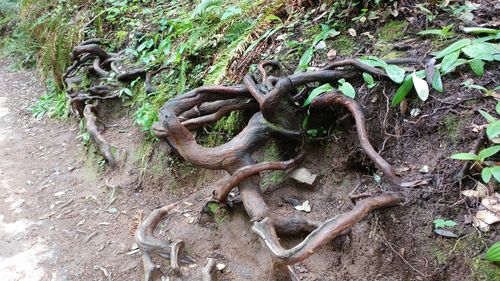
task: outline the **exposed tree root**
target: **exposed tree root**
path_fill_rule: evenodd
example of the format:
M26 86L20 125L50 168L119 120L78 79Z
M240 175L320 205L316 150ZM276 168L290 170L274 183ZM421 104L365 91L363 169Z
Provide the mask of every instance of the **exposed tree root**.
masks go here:
M203 281L217 281L218 279L218 272L216 266L216 259L214 258L208 258L207 261L207 263L203 269L202 274Z
M116 154L118 150L106 141L102 135L98 131L96 123L97 119L95 113L95 106L91 104L86 105L83 113L86 123L86 127L91 137L100 151L112 167L115 167L117 164Z
M386 72L355 59L347 59L329 64L319 71L299 73L286 76L273 76L268 74L267 70L275 70L281 66L278 61L265 61L258 64L259 82L250 73L244 77L243 84L232 86L203 86L177 96L166 102L159 112L159 122L152 127L157 137L166 141L175 152L192 164L203 168L227 171L230 175L227 181L214 189L212 198L224 206L231 189L238 187L245 210L254 223L252 228L269 250L275 265L290 278L296 278L291 265L302 260L315 253L319 248L333 239L348 232L352 226L376 209L394 206L405 200L398 192L387 192L379 195L363 194L363 199L357 202L353 209L323 222L313 221L301 216L281 216L270 211L262 195L259 173L268 170L286 170L296 167L303 159L303 153L288 161L255 163L253 153L261 148L271 139L278 138L288 140L289 145L299 147L305 140L312 141L301 130L303 111L297 103L304 99L306 92L297 93L296 88L303 86L307 91L309 83L334 83L341 79L360 79L362 71L383 78L387 77ZM120 82L127 82L140 78L145 79L146 93L154 91L152 84L153 77L167 68L163 66L148 72L145 67L125 66L122 54L107 53L101 46L103 40L91 39L74 48L71 56L74 62L64 76L68 89L68 95L73 111L86 119L87 127L98 147L111 165L116 165L113 147L98 133L96 125L96 107L89 102L117 98L116 85L102 86L98 83L87 89L79 89L77 74L83 72L99 79L113 77ZM190 257L178 258L183 245L182 240L172 244L154 237L153 232L159 222L176 208L178 202L155 210L147 216L137 229L136 240L141 250L144 267L144 280L150 280L155 267L152 260L154 254L171 260L172 269L176 275L181 274L178 262L187 263L194 261ZM337 92L330 92L317 97L313 100L311 107L319 109L336 105L344 107L350 112L355 121L360 147L384 174L384 178L397 188L413 186L423 181L403 182L396 176L392 167L371 145L362 109L356 101ZM224 116L236 110L243 110L253 114L244 129L230 141L217 147L207 148L198 144L194 135L190 131L219 120ZM277 233L288 235L301 232L311 232L301 243L289 250L281 246ZM217 280L216 259L209 258L202 274L204 280ZM390 63L424 63L418 59L404 59Z

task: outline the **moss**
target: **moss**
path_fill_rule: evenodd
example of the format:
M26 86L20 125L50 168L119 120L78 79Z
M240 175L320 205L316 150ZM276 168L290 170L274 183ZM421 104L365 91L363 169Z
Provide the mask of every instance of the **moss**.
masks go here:
M98 176L101 170L100 164L103 159L103 157L102 156L98 154L97 149L93 143L90 143L87 148L85 152L84 150L85 155L84 157L85 161L82 170L83 177L87 182L91 183L96 182Z
M264 190L271 186L276 185L282 182L286 179L286 173L283 171L274 171L272 172L268 172L264 174L261 180L261 186ZM264 147L263 152L262 158L264 158L259 161L278 161L282 160L280 152L276 142L271 141Z
M387 60L391 59L395 59L400 58L404 56L404 54L403 52L395 51L390 51L382 56L382 59Z
M234 111L229 115L221 119L215 123L212 127L213 134L208 135L202 139L201 138L201 143L209 147L212 147L220 145L226 142L237 134L240 130L242 122L242 113L239 111Z
M446 135L454 145L458 145L462 139L463 135L463 131L466 125L470 124L470 115L460 116L449 114L443 118L444 127L441 132Z
M225 222L228 221L228 211L224 208L222 208L219 204L214 202L210 202L207 206L207 207L209 211L213 216L215 221L220 224Z
M500 266L492 264L491 262L485 260L480 257L474 257L470 262L470 266L472 273L472 279L479 281L500 281Z
M388 22L382 27L379 29L377 34L379 39L386 41L392 41L396 39L400 38L404 35L404 31L406 27L410 24L406 21L400 21L394 20Z
M351 37L347 35L339 35L332 43L332 48L336 50L338 55L344 56L347 55L354 53L356 46L356 41Z

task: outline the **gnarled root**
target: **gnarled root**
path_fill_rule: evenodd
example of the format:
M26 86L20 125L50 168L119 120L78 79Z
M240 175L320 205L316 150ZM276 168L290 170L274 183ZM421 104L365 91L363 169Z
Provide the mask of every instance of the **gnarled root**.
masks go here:
M86 105L83 113L86 123L86 128L99 150L103 155L112 167L116 167L118 162L116 156L118 149L110 144L98 131L96 123L97 118L95 114L96 109L93 104Z
M216 266L216 259L214 258L207 258L207 262L205 266L202 271L202 275L203 281L217 281L218 279L218 272Z
M136 231L135 238L136 242L141 250L144 270L144 281L150 281L155 268L155 266L152 260L152 255L155 254L160 256L166 259L170 259L172 268L175 274L180 274L179 261L185 263L190 263L194 261L189 256L179 260L179 251L181 251L184 245L182 241L176 241L173 245L163 240L153 237L154 230L161 220L175 209L179 205L181 201L153 210L141 223Z
M291 249L284 249L281 245L275 231L272 221L268 218L255 222L252 228L253 231L260 236L267 247L270 251L273 258L283 264L293 264L306 258L316 252L318 248L327 243L349 228L354 224L360 221L375 209L393 206L403 201L403 197L399 194L395 193L388 193L372 197L359 201L352 210L325 221L322 225L312 232L299 244Z

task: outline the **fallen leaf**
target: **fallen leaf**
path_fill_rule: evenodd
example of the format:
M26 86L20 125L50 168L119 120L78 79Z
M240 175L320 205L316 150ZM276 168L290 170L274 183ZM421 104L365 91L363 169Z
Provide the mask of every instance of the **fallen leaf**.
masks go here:
M457 237L459 236L454 233L448 230L442 229L435 229L434 232L439 235L450 238L459 238Z
M296 180L296 181L310 185L312 185L314 182L317 176L317 175L311 173L309 169L305 168L300 168L293 170L289 175L289 177Z
M500 198L494 196L490 196L482 199L481 204L487 209L498 214L500 217Z
M352 29L354 28L349 28L351 29L348 29L348 33L353 37L357 36L357 34L356 30Z

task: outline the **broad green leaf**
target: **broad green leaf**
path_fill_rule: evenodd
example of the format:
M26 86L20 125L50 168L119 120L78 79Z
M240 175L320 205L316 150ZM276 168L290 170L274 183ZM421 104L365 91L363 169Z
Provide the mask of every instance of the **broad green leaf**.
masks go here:
M416 76L414 72L412 75L413 84L419 98L424 101L427 100L427 99L429 95L429 89L428 85L426 81Z
M499 136L500 134L500 120L497 120L489 124L486 130L487 135L489 139L493 139Z
M448 227L453 227L457 225L457 223L451 220L446 220L444 223L445 226Z
M304 70L308 67L310 62L312 59L314 50L313 47L309 47L303 54L299 62L299 68L300 70Z
M334 89L331 85L327 83L328 84L324 84L312 90L308 97L305 101L303 107L307 107L317 96L323 93L328 92L334 90Z
M440 52L436 55L436 59L438 59L446 56L454 52L458 51L468 45L471 44L471 40L469 39L462 39L458 41L449 46Z
M445 56L442 61L441 64L441 71L442 69L443 73L449 73L452 67L458 59L460 54L460 52L459 50Z
M483 182L487 183L491 180L492 174L492 172L491 167L486 167L481 171L481 175Z
M404 80L405 76L405 70L395 65L388 65L384 67L384 68L390 79L397 83L400 83Z
M497 108L495 108L497 113L500 114L500 102L497 102L496 107Z
M500 183L500 166L495 166L491 169L493 177L497 180L496 181Z
M489 147L480 151L478 156L480 161L484 161L487 158L494 155L499 151L500 151L500 145L494 145L496 146Z
M464 27L463 30L466 33L481 34L479 33L494 34L500 33L500 29L495 29L479 27Z
M432 86L435 90L439 92L443 92L444 90L441 78L441 76L440 72L437 68L434 73L433 79L432 82Z
M376 57L372 56L364 56L359 59L360 63L361 62L374 67L386 67L388 64L384 61Z
M348 82L345 81L345 79L341 79L338 81L340 85L339 90L345 95L351 98L354 98L355 96L355 90L352 85Z
M500 262L500 241L495 243L487 250L485 257L488 261L493 262Z
M479 159L479 158L476 154L470 153L458 153L450 156L451 159L460 160L467 160L478 161Z
M500 49L493 44L485 42L477 42L469 45L465 47L461 50L464 54L471 58L478 58L482 60L491 61L495 60L493 56L499 52L500 52Z
M496 121L496 117L495 119L493 116L486 112L482 110L478 110L481 115L489 122L487 123L491 123L495 121Z
M362 73L363 78L366 83L368 88L372 88L377 85L375 84L373 76L368 73L363 72L363 75Z
M391 102L391 106L395 106L397 105L406 97L413 87L412 75L408 75L405 79L404 81L398 89L396 93Z
M484 75L484 65L485 65L484 61L479 58L475 58L471 60L470 59L469 64L470 66L474 73L475 73L480 76Z
M454 71L456 68L457 67L466 63L468 63L468 60L464 59L458 59L446 72L442 72L443 75Z

